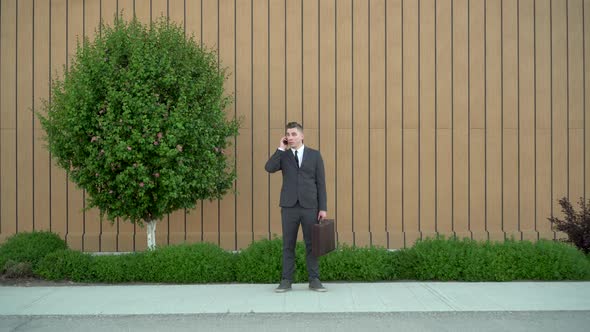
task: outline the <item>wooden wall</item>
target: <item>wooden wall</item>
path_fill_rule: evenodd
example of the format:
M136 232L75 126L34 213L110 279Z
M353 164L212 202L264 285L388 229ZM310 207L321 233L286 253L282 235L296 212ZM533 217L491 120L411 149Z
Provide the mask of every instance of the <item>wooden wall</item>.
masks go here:
M17 232L47 229L61 234L73 248L89 251L138 251L146 248L145 229L123 222L101 224L97 210L83 212L85 196L52 161L40 138L44 135L33 113L49 95L49 81L59 75L73 55L79 35L93 36L101 18L111 23L116 12L136 16L146 23L162 14L179 23L206 46L216 49L222 62L232 73L225 87L236 97L227 117L242 117L243 125L231 152L237 163L236 193L220 201L200 202L194 211L176 211L158 225L157 244L206 241L217 243L227 249L242 249L254 240L281 233L278 199L282 177L264 172L264 163L275 149L287 121L300 121L305 127L306 144L321 150L326 166L329 216L337 220L338 241L364 246L370 244L396 248L412 245L417 238L441 234L495 240L511 237L522 239L555 238L546 217L561 214L557 200L566 195L575 201L590 194L590 119L586 105L590 95L590 0L287 0L1 0L0 17L0 153L0 241Z

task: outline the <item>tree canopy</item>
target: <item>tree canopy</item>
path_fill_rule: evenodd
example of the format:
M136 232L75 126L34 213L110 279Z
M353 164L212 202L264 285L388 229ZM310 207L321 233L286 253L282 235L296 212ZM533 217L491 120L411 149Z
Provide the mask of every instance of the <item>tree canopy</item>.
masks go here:
M220 67L216 53L199 46L194 39L185 37L183 29L164 18L146 26L136 19L127 21L118 16L110 27L103 24L93 40L85 39L80 43L69 67L64 69L63 78L52 81L50 100L45 102L43 111L38 113L51 154L59 166L66 170L71 180L87 192L88 208L96 207L111 221L118 217L133 222L158 220L168 213L183 208L193 208L198 200L220 198L231 189L236 175L233 163L224 152L233 136L237 135L238 121L228 116L225 111L232 99L223 92L226 70Z

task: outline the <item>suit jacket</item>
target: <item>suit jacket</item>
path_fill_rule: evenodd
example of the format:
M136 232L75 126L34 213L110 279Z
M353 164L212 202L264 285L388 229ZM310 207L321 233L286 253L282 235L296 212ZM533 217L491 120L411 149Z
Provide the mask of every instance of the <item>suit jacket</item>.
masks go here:
M294 207L298 200L301 206L305 208L316 208L319 210L327 211L327 198L325 182L325 174L323 160L319 151L310 148L305 146L300 169L297 165L294 155L290 149L283 151L277 149L267 162L265 168L267 172L272 173L282 170L283 181L280 198L280 207Z

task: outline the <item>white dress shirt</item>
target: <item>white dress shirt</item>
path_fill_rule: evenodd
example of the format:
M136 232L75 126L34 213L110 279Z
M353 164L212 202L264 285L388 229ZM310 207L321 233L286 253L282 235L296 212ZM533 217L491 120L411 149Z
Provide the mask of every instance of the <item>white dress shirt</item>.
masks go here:
M303 159L304 149L304 145L302 144L299 149L295 149L291 148L293 155L295 155L295 151L299 152L298 153L297 156L299 164L298 166L301 167L301 164Z

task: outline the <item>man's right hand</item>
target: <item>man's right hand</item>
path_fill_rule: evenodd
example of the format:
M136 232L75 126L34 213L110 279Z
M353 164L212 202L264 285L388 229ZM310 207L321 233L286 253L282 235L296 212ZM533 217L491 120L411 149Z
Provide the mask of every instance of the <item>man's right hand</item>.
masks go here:
M279 145L279 149L283 150L284 151L288 148L288 144L283 143L288 140L286 136L283 136L280 141Z

